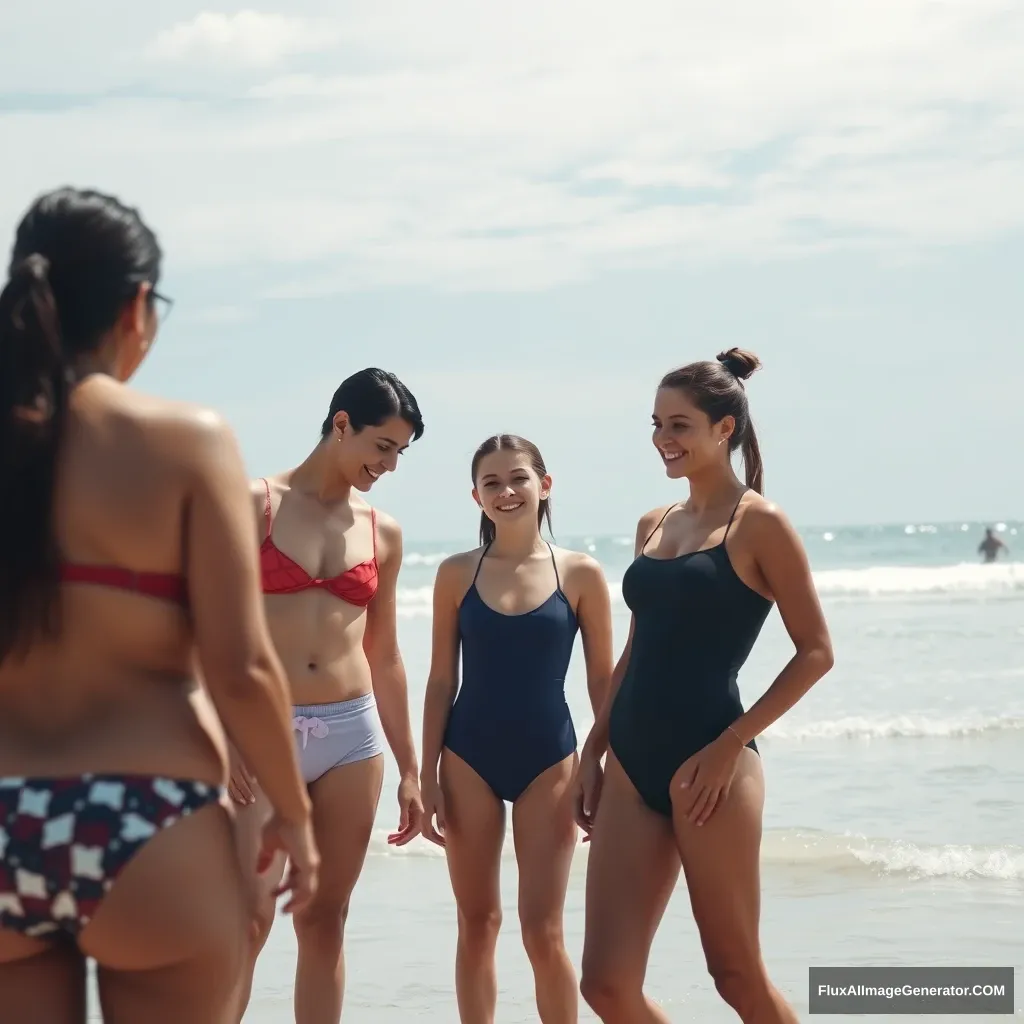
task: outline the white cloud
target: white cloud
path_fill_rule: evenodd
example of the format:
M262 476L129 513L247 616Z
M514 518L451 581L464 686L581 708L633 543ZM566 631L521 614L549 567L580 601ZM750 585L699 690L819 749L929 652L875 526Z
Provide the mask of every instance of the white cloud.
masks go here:
M202 12L189 21L180 22L158 34L148 50L154 58L171 61L226 61L235 64L258 67L274 65L286 57L330 47L332 36L301 18L244 10L230 15L214 12Z
M148 73L164 95L175 89L196 99L122 99L66 112L0 114L4 142L32 159L0 165L0 217L12 221L37 188L70 178L114 188L144 208L178 266L275 265L276 293L296 294L399 283L453 289L537 288L584 277L604 267L784 257L846 245L910 255L921 246L965 243L1024 228L1024 8L1001 0L784 0L768 5L759 0L648 0L624 6L611 0L551 5L534 0L503 8L462 1L352 0L332 23L338 4L308 0L290 15L205 13L149 37L158 52L186 63L139 61L124 71L126 83ZM217 76L221 62L236 68L231 89Z

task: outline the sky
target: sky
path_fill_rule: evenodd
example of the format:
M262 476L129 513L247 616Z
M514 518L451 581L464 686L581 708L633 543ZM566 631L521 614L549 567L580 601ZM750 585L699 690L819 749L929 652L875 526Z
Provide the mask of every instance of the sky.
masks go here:
M418 396L427 429L372 495L414 539L474 537L469 460L479 441L498 431L522 433L540 446L552 475L556 534L632 533L642 512L686 495L666 477L649 439L654 388L664 371L736 345L758 352L765 366L747 385L765 462L765 488L799 526L1024 518L1024 344L1024 4L991 0L744 0L522 1L510 6L451 0L295 0L280 9L182 0L43 0L0 7L0 234L5 240L37 194L65 183L108 190L141 210L167 253L162 288L176 303L136 384L144 390L217 407L235 427L252 475L282 472L309 454L337 383L366 365L394 370Z

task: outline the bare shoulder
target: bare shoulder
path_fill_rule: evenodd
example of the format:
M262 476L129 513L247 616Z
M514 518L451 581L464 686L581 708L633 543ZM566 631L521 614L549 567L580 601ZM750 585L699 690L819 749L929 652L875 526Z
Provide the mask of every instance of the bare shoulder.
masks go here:
M670 510L678 503L674 502L653 509L640 516L636 530L636 545L637 549L667 515Z
M484 548L480 547L475 549L452 554L444 558L438 565L435 576L435 587L461 593L467 588Z
M401 526L393 516L374 507L366 505L367 514L374 517L376 535L375 540L378 559L381 564L395 565L400 563L403 556L403 536Z
M747 536L752 543L761 543L799 540L797 532L783 509L778 505L760 495L755 494L744 502L737 518L737 529Z
M582 587L604 579L604 573L600 562L588 553L552 546L555 556L567 579L576 579Z
M183 432L200 439L232 432L225 418L213 408L186 401L170 399L141 392L123 385L114 385L117 389L106 404L113 413L125 419L131 419L141 426L156 432Z
M211 408L196 404L149 395L121 385L114 385L117 389L106 396L105 414L126 430L124 436L133 438L133 444L142 445L150 454L184 470L204 475L224 464L234 470L242 461L241 449L236 434L223 415Z

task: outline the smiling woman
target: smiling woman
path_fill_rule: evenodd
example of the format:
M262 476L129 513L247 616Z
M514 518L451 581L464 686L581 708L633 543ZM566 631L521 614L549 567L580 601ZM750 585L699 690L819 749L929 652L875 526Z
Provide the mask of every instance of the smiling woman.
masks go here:
M743 383L761 364L754 354L733 348L712 360L693 362L663 376L655 395L653 442L670 479L688 481L688 499L647 513L638 521L634 560L622 577L622 595L631 613L629 632L605 703L584 746L577 788L578 820L594 840L588 864L586 918L581 989L600 1020L667 1024L667 1017L643 994L648 952L682 868L709 972L719 993L744 1022L795 1024L797 1017L767 976L759 947L760 859L764 782L756 739L832 668L831 643L801 541L782 511L762 497L763 469ZM762 698L744 711L737 678L772 608L777 605L794 646L794 655ZM739 448L744 454L746 484L737 479L729 456Z
M563 944L562 912L577 835L570 798L576 762L576 737L563 686L577 631L582 634L591 702L596 714L609 684L613 663L610 597L600 565L588 555L550 546L540 535L541 524L550 520L551 479L537 446L519 436L503 434L491 437L478 448L472 463L473 496L481 509L480 548L452 556L439 566L434 591L433 650L423 716L424 835L445 849L458 910L456 985L462 1021L493 1020L496 998L495 953L500 917L499 864L505 832L505 802L510 803L520 880L519 911L524 946L533 967L539 1018L547 1024L574 1024L578 1017L574 971ZM464 666L459 686L458 665L460 650Z
M296 1022L340 1020L344 983L342 941L347 907L365 857L382 785L385 737L399 765L400 828L390 841L401 846L417 833L422 810L418 786L418 768L408 709L405 673L397 642L395 591L402 558L402 531L392 518L374 509L360 496L397 467L400 454L424 432L417 400L394 374L370 367L346 379L335 392L316 447L299 467L253 483L252 498L269 630L289 680L297 755L309 793L326 865L316 899L295 922L297 939ZM255 856L255 839L266 811L258 786L243 763L234 757L231 792L243 809L239 823L251 869ZM251 967L269 933L273 918L273 901L268 888L263 894ZM264 876L268 886L276 885L283 863Z

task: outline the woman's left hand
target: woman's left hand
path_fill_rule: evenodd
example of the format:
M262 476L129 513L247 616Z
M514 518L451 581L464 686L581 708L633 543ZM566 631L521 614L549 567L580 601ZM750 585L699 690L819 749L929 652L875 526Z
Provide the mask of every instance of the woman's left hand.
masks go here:
M674 774L671 784L673 804L679 807L688 821L698 826L703 825L710 817L721 801L727 797L734 777L743 745L739 736L728 727L721 735L684 762Z
M403 778L398 787L398 799L400 810L400 817L398 831L388 836L388 844L398 846L405 845L419 834L421 828L424 812L423 804L419 785L415 777Z

